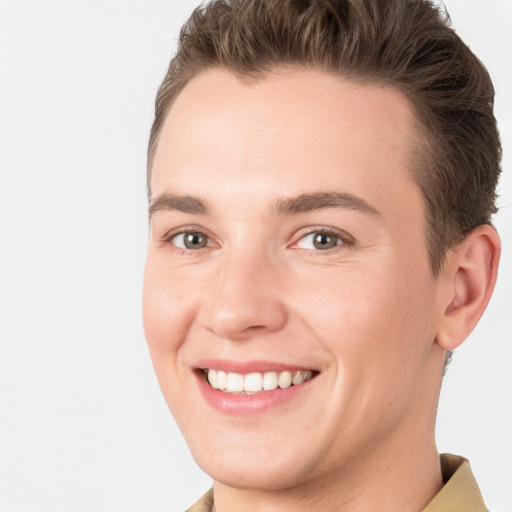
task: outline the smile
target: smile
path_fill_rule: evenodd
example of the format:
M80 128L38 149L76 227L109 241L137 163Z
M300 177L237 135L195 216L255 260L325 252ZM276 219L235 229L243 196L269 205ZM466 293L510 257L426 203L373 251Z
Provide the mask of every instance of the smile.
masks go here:
M254 394L279 389L285 389L302 383L309 380L317 373L311 370L283 371L279 372L271 371L263 373L255 372L247 374L241 374L208 368L203 370L206 378L212 388L226 393L237 394Z

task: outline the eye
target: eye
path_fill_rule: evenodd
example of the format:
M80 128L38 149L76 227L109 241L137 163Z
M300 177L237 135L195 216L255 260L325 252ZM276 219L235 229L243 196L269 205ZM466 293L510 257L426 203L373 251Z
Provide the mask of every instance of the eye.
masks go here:
M173 236L170 240L171 244L179 248L183 249L194 250L201 249L208 246L211 246L211 242L208 237L204 233L198 232L190 231L188 232L184 232Z
M341 236L335 233L324 231L318 231L307 234L298 240L297 245L298 249L315 250L327 250L332 249L335 247L346 243L341 237Z

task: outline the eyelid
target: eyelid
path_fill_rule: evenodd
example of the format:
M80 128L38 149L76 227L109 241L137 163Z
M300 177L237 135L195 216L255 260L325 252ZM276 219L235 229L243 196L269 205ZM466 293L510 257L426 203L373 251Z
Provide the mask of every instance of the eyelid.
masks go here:
M172 243L172 239L180 235L184 235L188 233L195 233L204 235L208 240L208 242L204 249L218 246L213 237L208 230L202 227L195 225L187 225L174 228L168 231L161 237L159 241L162 246L171 245L178 250L196 252L199 250L197 249L185 249L177 246Z
M336 228L323 226L312 226L314 227L303 228L294 236L294 240L290 247L299 249L300 250L326 254L333 251L340 250L337 248L352 247L355 243L355 239L345 231ZM308 236L314 235L317 234L323 234L336 237L342 242L329 249L322 250L318 249L306 249L298 248L297 246L299 242Z
M336 228L324 226L310 226L299 230L294 236L293 241L288 247L306 251L327 254L340 248L352 247L355 243L355 238L343 230ZM198 233L207 237L208 242L204 249L214 247L219 247L219 244L215 241L214 237L208 230L203 227L195 225L186 225L171 229L164 234L159 240L161 246L172 245L175 249L188 252L197 252L199 249L186 249L178 247L172 243L172 239L177 236L189 233ZM330 249L321 250L317 249L302 249L297 247L299 241L312 234L324 234L336 237L340 239L341 243Z

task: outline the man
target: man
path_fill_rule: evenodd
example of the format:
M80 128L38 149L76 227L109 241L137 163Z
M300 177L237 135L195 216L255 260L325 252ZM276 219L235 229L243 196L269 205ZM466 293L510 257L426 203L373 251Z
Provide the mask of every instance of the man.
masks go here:
M159 91L148 153L148 182L151 232L145 276L144 323L148 344L163 394L199 465L214 479L213 488L190 511L399 511L486 510L466 460L455 456L438 456L434 436L436 410L446 357L466 339L484 311L495 284L501 242L491 224L502 152L493 112L494 88L484 67L452 31L441 13L425 0L242 0L214 2L196 11L182 30L178 51Z

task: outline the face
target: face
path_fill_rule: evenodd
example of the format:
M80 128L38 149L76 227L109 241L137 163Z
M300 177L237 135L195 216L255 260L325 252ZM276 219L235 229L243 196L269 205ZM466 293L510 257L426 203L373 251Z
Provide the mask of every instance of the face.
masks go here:
M436 280L432 277L425 240L425 214L422 196L412 179L409 165L414 119L406 99L394 89L353 83L316 71L285 71L254 83L242 83L224 70L211 70L193 79L177 97L163 128L153 164L150 231L143 302L145 332L161 389L199 465L216 480L228 485L259 489L276 489L314 482L355 469L359 460L375 460L411 447L433 420L440 371L431 371L441 360L435 349L437 306Z

